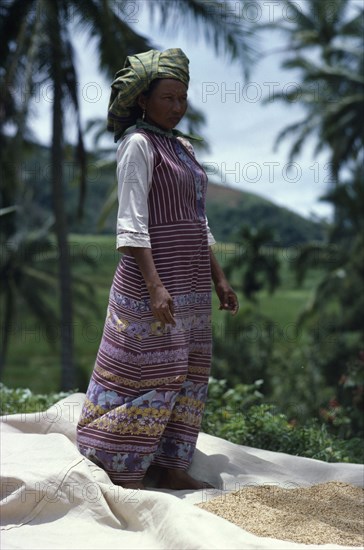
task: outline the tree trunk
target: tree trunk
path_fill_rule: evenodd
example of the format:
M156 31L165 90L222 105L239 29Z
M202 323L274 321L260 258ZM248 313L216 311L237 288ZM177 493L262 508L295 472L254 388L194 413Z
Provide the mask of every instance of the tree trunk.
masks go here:
M4 370L8 350L8 346L10 338L11 328L12 327L11 323L13 319L14 307L13 300L13 296L10 289L8 288L5 294L4 301L4 310L1 321L2 321L1 347L0 352L0 380L4 379L3 378Z
M54 89L53 112L51 157L51 172L53 207L55 218L55 231L58 248L60 303L60 335L61 369L61 390L75 390L75 377L73 359L73 321L72 298L72 285L71 268L68 238L67 216L65 210L63 166L63 154L64 150L63 139L62 89L62 66L61 37L57 32L53 44L53 79Z

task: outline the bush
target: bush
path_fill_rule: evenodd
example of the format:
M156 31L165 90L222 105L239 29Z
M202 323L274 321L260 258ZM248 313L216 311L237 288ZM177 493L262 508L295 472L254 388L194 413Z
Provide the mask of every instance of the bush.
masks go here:
M33 394L30 389L18 388L14 389L6 387L4 384L0 383L0 415L22 413L38 412L46 410L55 403L75 392L60 392L47 395L45 394Z
M363 446L360 438L353 438L349 440L340 439L329 433L327 426L315 420L308 420L305 425L298 427L274 406L262 403L263 395L259 390L264 381L260 380L250 385L241 385L228 389L226 381L210 378L209 393L202 428L205 432L228 440L238 444L322 460L329 462L342 462L361 463L363 459Z

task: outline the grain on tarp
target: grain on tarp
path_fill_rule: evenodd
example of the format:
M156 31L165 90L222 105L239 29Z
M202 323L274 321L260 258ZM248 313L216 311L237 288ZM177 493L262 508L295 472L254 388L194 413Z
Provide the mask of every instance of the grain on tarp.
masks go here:
M280 487L276 485L265 485L244 488L222 496L197 505L201 508L217 515L256 535L307 544L332 544L352 546L364 546L364 489L349 484L335 481L314 485L310 487L290 489Z

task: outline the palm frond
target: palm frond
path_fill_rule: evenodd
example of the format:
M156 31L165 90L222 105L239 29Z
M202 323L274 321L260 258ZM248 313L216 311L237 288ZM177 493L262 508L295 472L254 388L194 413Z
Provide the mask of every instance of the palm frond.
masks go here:
M160 16L160 24L176 30L182 26L190 31L190 36L200 37L202 33L207 43L213 46L217 54L226 52L231 60L240 59L246 79L248 77L250 69L258 54L254 26L250 24L240 15L246 2L242 0L234 2L206 2L202 0L170 0L166 2L161 2L154 0L150 0L147 4L152 16L157 12Z
M289 162L293 161L301 151L302 147L307 140L310 135L318 131L318 126L317 122L316 117L312 116L304 119L296 123L291 124L282 130L278 135L275 141L274 146L275 151L279 147L280 142L293 133L298 134L298 136L291 147L289 153Z
M149 39L136 32L128 22L128 13L123 11L126 8L123 2L116 2L109 0L77 0L72 2L73 22L80 31L86 32L89 37L95 41L97 54L99 57L99 69L110 78L121 68L126 56L151 49L153 45ZM139 3L130 3L138 8Z
M353 18L342 25L340 29L340 34L345 37L347 36L356 38L359 36L363 37L364 25L364 11L363 7L357 6L359 12Z

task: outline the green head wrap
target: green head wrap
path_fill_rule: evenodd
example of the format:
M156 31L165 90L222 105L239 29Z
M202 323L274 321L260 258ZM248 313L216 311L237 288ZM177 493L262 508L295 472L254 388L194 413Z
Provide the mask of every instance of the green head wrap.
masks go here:
M127 57L123 68L116 73L115 78L111 86L112 88L108 110L107 129L114 133L115 143L127 128L136 123L137 113L137 96L148 89L152 81L156 79L169 78L180 80L188 87L189 81L189 69L188 71L189 60L181 49L177 48L173 48L161 52L157 50L152 50L139 54Z

